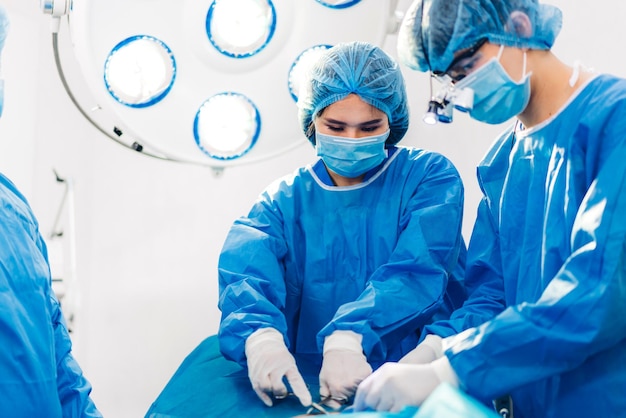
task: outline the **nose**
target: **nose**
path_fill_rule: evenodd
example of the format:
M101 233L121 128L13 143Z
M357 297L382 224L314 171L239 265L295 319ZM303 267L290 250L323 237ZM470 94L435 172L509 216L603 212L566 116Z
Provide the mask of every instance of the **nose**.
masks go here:
M357 127L347 127L344 129L344 133L346 137L355 138L360 138L368 135L368 133L363 131Z

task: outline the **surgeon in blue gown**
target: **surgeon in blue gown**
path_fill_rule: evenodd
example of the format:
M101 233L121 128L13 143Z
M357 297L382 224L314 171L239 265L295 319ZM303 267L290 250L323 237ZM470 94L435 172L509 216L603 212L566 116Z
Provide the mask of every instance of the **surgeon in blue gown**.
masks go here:
M483 196L469 245L465 280L469 299L450 319L425 327L429 337L398 364L387 364L360 384L355 401L357 409L392 410L421 403L441 381L453 384L485 402L510 394L516 418L626 417L626 80L610 75L593 73L578 65L570 66L560 61L550 50L562 24L560 9L531 0L415 0L406 15L398 39L399 56L410 68L431 72L445 83L453 104L461 91L474 93L470 117L486 123L500 123L516 116L508 128L497 138L476 170Z
M462 275L466 252L461 234L463 186L456 168L443 156L427 150L396 146L408 130L409 116L405 87L399 65L378 47L366 43L354 42L337 45L327 51L314 67L299 96L299 118L303 131L315 148L320 159L275 181L260 195L247 216L236 219L226 239L219 261L219 307L223 314L218 335L223 356L246 367L255 392L269 406L288 393L283 377L303 405L310 405L312 397L294 360L294 355L314 356L320 365L320 398L333 409L350 400L358 383L382 363L397 360L417 346L421 328L435 319L447 318L466 298Z
M71 342L59 304L51 288L51 279L45 244L38 230L38 223L26 200L11 181L0 173L0 417L21 418L45 417L49 418L102 417L90 398L91 387L71 353ZM8 16L0 4L0 52L9 28ZM0 114L3 108L3 83L0 79Z

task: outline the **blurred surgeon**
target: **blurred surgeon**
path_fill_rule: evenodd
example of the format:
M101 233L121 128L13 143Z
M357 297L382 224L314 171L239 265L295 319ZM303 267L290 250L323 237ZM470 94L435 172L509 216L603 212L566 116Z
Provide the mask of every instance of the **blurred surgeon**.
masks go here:
M478 167L478 180L483 194L469 246L466 274L468 301L448 319L425 328L429 336L399 364L387 364L360 385L356 398L357 409L397 410L408 404L419 405L441 381L451 383L484 402L511 395L515 418L626 417L626 81L610 75L592 73L577 65L565 65L550 50L561 27L561 10L532 0L415 0L406 16L399 36L398 53L411 68L431 72L445 82L453 104L456 97L464 97L462 105L467 107L467 92L473 93L472 118L487 123L500 123L515 117L507 130L497 138Z
M48 418L101 417L90 397L91 387L71 353L71 342L59 304L51 288L51 279L46 247L38 228L38 223L27 201L10 180L0 173L0 417L15 418L43 417ZM5 9L0 5L0 52L4 43L9 25ZM0 112L3 107L3 83L0 79Z
M380 49L364 42L342 43L328 50L315 65L298 101L301 128L316 150L320 159L274 182L261 194L247 216L236 220L226 239L219 262L220 306L222 317L219 333L220 350L226 357L248 367L249 378L258 396L269 406L288 393L283 377L304 406L311 404L311 397L293 356L311 355L318 360L321 400L333 408L350 401L359 383L385 361L396 361L416 346L422 327L436 318L445 318L466 299L462 276L466 252L461 234L463 187L457 170L444 156L423 150L396 146L408 130L409 116L405 87L399 65Z

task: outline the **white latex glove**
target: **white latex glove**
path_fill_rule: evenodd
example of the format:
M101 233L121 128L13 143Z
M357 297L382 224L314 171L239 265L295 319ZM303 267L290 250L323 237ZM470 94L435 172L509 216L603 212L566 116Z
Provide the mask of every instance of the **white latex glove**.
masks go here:
M300 401L303 406L307 407L311 405L312 398L304 380L297 368L294 358L285 345L283 335L274 328L262 328L251 334L247 339L245 345L245 351L247 359L248 373L253 389L262 401L268 406L273 406L271 395L278 399L285 398L288 394L287 388L283 381L283 377L286 377L293 393Z
M399 363L412 364L427 364L443 356L443 351L442 338L433 334L429 334L425 338L418 346L399 360Z
M354 394L359 383L373 372L363 352L362 345L362 336L352 331L338 330L327 336L324 343L322 368L319 376L320 386L320 396L324 404L332 408L337 409L347 402Z
M411 364L387 363L382 366L360 384L356 393L354 404L355 411L372 410L397 412L408 406L420 406L440 383L446 382L454 387L458 387L459 383L458 377L452 368L447 357L444 356L428 364Z

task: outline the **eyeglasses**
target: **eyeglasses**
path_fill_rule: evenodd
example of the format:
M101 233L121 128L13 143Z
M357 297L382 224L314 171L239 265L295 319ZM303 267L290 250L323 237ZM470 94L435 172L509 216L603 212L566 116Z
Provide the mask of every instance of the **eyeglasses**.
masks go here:
M456 57L453 60L445 71L433 71L433 75L439 78L443 77L446 75L450 77L453 82L457 82L464 78L467 74L467 71L472 67L474 60L467 62L466 61L474 56L481 47L487 42L487 37L479 40L471 47L465 50Z

